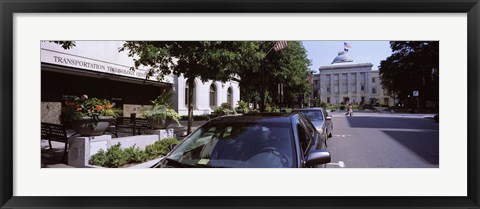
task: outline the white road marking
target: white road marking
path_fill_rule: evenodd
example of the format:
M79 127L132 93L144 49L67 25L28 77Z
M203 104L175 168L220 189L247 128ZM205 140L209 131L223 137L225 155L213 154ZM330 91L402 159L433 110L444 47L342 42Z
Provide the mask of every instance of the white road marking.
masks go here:
M349 134L344 134L342 135L334 135L332 136L338 137L342 137L343 138L352 136Z
M344 162L342 161L338 161L338 163L327 163L327 166L337 166L341 168L344 168L345 166Z

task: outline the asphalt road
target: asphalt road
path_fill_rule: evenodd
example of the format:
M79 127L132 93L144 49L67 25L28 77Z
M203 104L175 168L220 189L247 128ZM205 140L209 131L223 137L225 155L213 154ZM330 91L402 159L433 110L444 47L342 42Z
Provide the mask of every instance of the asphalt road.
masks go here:
M332 165L326 167L334 167L343 166L346 168L434 168L439 167L439 124L433 120L425 117L428 115L414 114L366 113L355 113L353 117L345 116L342 112L332 113L334 128L333 133L333 137L327 141L328 149L332 156Z

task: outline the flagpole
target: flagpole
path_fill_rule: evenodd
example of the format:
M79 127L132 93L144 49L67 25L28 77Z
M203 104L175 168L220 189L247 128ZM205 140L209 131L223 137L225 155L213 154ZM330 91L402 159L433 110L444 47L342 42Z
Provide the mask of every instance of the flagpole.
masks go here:
M261 101L260 110L261 112L265 112L265 105L266 101L265 90L266 86L265 69L265 62L267 58L269 53L275 48L275 46L280 43L277 41L267 52L263 60L262 61L261 67L262 75L262 80L261 97ZM280 49L280 50L286 47L286 45ZM278 50L276 49L275 49L276 51Z
M261 67L262 75L262 80L261 95L260 112L265 112L265 104L266 100L265 91L266 86L265 71L265 62L268 56L268 55L274 48L277 43L276 41L275 43L267 52L263 60L262 61Z

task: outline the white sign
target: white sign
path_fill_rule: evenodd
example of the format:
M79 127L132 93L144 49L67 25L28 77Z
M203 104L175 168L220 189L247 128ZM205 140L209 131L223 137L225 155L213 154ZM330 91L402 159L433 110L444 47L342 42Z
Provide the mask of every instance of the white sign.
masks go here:
M130 70L129 66L120 65L112 63L69 54L57 52L53 50L45 49L41 49L41 62L70 67L92 71L98 72L118 75L130 77L141 79L145 79L148 71L143 69ZM165 76L162 82L173 83L173 78L170 76ZM157 81L156 75L150 76L148 80Z
M419 91L413 91L413 95L414 97L418 97L419 95Z

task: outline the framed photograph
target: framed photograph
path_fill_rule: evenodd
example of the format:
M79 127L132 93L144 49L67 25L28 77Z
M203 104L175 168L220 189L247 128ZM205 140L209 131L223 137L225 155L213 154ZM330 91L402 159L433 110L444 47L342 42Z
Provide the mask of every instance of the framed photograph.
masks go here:
M269 0L253 2L241 1L120 1L71 2L41 1L2 1L1 78L0 208L116 208L208 208L212 207L235 208L479 208L478 155L479 8L478 0L456 1L451 0L423 1L296 1Z

